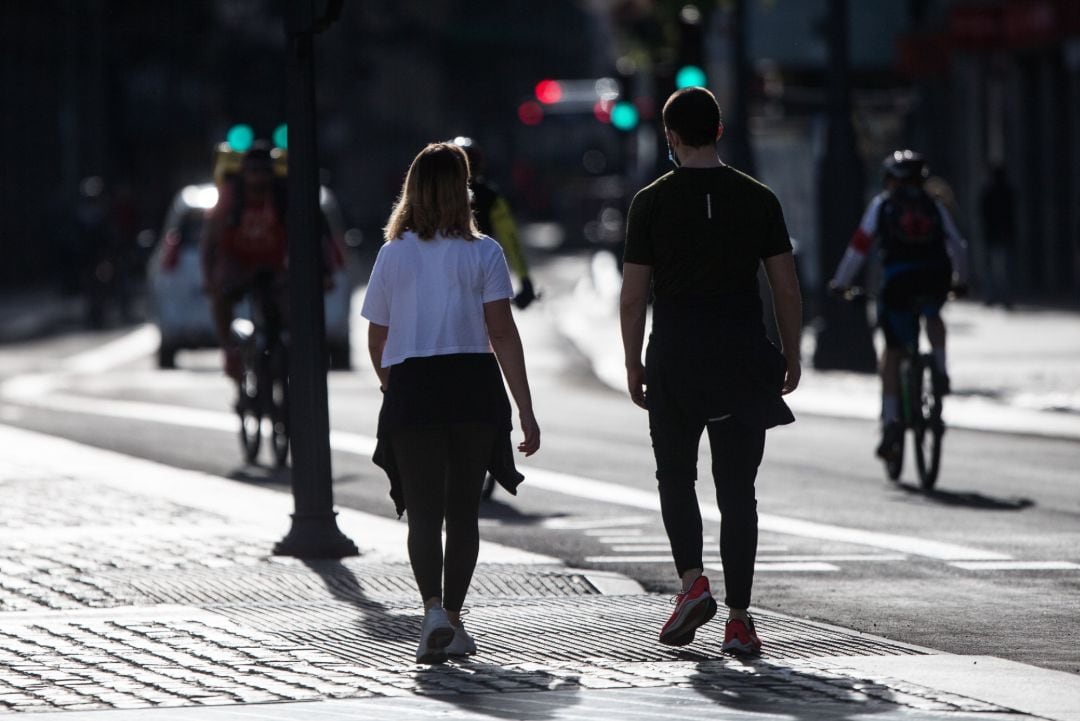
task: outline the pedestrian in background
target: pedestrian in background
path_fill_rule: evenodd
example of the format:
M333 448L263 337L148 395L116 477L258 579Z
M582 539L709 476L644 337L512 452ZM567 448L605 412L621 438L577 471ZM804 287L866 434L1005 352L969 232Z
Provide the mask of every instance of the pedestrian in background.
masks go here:
M980 209L983 239L985 245L987 269L987 285L984 299L987 305L1000 304L1007 309L1011 309L1013 301L1011 273L1015 272L1014 259L1016 236L1015 195L1004 164L996 164L992 169L990 178L980 195Z
M518 277L521 288L512 301L518 308L524 310L536 299L536 295L525 256L522 249L516 224L505 196L500 191L486 176L486 161L483 153L472 138L460 136L452 141L466 152L470 166L470 185L472 205L478 227L481 233L493 238L503 247L509 266Z
M425 609L416 661L437 664L449 656L474 654L477 646L460 619L479 551L478 513L482 484L488 471L512 494L523 478L514 466L510 437L512 414L500 374L500 366L518 409L524 439L517 448L528 457L540 448L540 432L533 411L522 346L509 304L514 295L505 257L499 243L478 232L470 206L468 189L469 167L465 153L456 144L430 144L415 157L385 231L385 243L379 251L368 286L361 314L369 320L369 352L385 394L379 420L375 462L387 472L397 513L407 513L409 556ZM445 555L441 537L445 520Z
M779 202L768 188L719 160L715 145L722 132L719 107L710 91L697 87L678 91L665 102L663 118L670 156L676 168L640 191L633 200L628 219L620 313L629 392L634 403L648 410L663 520L682 585L673 614L661 630L659 642L679 647L693 641L696 629L714 616L717 606L703 572L701 516L695 489L699 439L707 429L721 522L720 545L728 610L723 650L736 653L756 653L762 648L749 609L758 536L755 479L763 455L766 429L795 420L780 395L794 391L800 379L801 300L791 245ZM783 353L766 339L756 273L762 261L769 279ZM644 365L641 356L650 288L654 298L652 329Z

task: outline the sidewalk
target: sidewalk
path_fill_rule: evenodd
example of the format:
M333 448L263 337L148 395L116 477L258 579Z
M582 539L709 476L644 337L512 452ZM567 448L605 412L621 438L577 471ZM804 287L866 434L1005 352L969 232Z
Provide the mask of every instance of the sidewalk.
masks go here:
M1080 313L1022 308L1011 312L986 308L974 302L952 302L943 311L949 331L949 367L954 392L945 404L944 417L950 427L987 431L1027 434L1080 440ZM599 379L614 390L625 393L625 375L618 317L618 295L621 282L613 257L598 253L591 264L591 275L581 279L572 295L551 304L559 329L587 359ZM804 335L803 359L807 359L799 389L786 400L797 413L876 420L880 409L880 386L876 375L841 372L823 372L812 369L813 334L810 328Z
M334 563L270 557L269 548L287 531L291 499L284 494L0 426L0 483L5 501L0 507L0 710L33 712L40 721L219 720L478 718L551 719L666 719L675 714L719 711L725 719L826 719L874 714L875 719L1001 719L1003 713L1080 720L1080 677L985 657L954 656L761 610L756 618L767 649L759 660L739 661L721 655L722 625L703 627L695 644L681 651L656 643L655 632L670 610L667 596L644 594L635 582L616 575L570 569L558 560L484 542L470 600L469 626L481 648L477 657L434 668L411 663L421 615L405 553L405 523L342 509L339 525L362 549L362 556Z

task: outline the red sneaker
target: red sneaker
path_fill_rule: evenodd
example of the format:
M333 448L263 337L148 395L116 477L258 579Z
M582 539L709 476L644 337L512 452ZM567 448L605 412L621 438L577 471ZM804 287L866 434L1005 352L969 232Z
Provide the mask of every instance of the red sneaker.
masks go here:
M748 618L745 622L740 619L729 619L726 624L725 631L725 639L722 647L722 651L736 654L757 654L761 652L762 644L756 633L755 627L752 618Z
M659 641L665 645L683 646L693 642L696 629L711 619L716 611L717 605L710 592L708 579L704 576L700 576L685 593L678 594L675 598L676 606L671 616L660 632Z

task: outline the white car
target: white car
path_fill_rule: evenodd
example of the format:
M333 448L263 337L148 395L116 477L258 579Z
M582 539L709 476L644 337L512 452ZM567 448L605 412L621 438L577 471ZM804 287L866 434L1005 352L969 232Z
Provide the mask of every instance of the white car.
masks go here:
M201 270L199 247L207 212L216 205L219 193L213 183L186 186L177 193L167 213L159 240L149 259L147 274L151 316L159 328L161 340L157 356L159 368L175 368L177 350L214 347L217 343ZM346 267L334 271L334 288L325 295L326 336L331 368L346 369L351 368L350 333L350 310L352 291L347 265L351 254L342 246L342 254L346 259ZM320 192L320 205L335 243L343 243L344 229L339 206L332 192L323 186ZM251 317L245 301L237 306L238 317Z

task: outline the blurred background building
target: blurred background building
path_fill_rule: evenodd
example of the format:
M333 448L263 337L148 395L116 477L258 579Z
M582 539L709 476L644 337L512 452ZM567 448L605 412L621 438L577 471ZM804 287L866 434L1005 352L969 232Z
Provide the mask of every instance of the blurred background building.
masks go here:
M727 160L760 176L781 195L810 290L821 286L828 249L846 243L848 236L820 238L819 199L830 191L830 179L817 180L829 123L829 18L835 0L550 0L348 0L340 22L318 39L320 163L350 226L361 229L372 248L409 162L422 143L462 135L474 136L487 153L489 174L501 184L538 245L570 247L617 243L631 192L668 167L656 116L665 98L678 84L702 82L718 93L728 128L721 150ZM212 148L235 123L247 123L265 138L284 120L284 45L279 0L7 0L0 8L0 254L0 289L56 281L72 256L81 186L88 177L101 177L118 242L135 246L141 229L157 229L176 189L210 177ZM1004 164L1016 194L1015 292L1022 301L1075 302L1080 281L1080 3L1069 0L862 0L849 2L851 112L863 203L880 185L879 159L896 146L923 150L969 239L977 270L985 263L978 199L994 165Z

